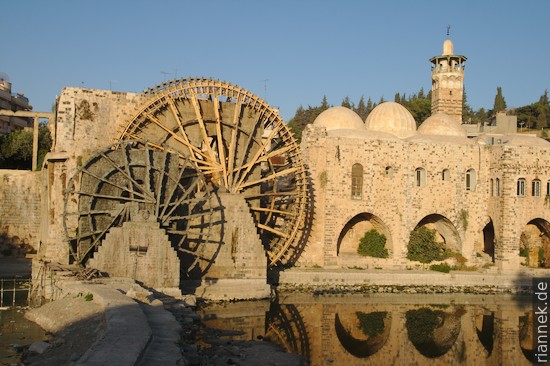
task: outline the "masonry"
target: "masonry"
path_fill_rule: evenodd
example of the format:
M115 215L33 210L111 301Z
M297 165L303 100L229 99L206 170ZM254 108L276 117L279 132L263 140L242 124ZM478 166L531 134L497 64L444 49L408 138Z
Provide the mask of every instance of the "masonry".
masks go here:
M16 238L33 246L34 249L38 249L40 241L41 192L41 172L35 172L19 170L0 170L0 179L2 183L0 191L0 202L2 202L0 209L0 230L12 238Z

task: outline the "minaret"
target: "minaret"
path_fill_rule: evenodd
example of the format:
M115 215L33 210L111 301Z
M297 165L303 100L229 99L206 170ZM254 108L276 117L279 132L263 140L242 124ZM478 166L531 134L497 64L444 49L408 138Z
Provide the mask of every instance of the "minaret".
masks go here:
M429 60L432 64L432 101L431 110L432 114L439 112L445 113L453 118L457 123L462 124L463 81L464 79L464 68L467 57L460 55L455 55L453 51L453 44L450 39L446 39L443 44L443 50L442 55L433 57ZM449 35L449 31L447 31L447 36Z

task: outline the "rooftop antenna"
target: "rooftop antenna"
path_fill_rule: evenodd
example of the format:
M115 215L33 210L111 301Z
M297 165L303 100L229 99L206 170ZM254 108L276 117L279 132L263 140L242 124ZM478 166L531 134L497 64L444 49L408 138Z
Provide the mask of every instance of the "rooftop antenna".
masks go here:
M172 73L162 71L159 73L163 74L164 78L163 82L166 82L166 75L170 75Z
M447 38L448 38L450 34L450 30L451 26L449 24L447 27Z

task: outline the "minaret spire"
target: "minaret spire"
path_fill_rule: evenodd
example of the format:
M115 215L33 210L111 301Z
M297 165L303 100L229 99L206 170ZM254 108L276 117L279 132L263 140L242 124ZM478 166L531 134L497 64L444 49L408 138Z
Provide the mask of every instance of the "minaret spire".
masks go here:
M464 71L464 67L467 57L454 54L453 45L452 41L447 38L443 44L443 51L441 55L430 58L432 66L432 114L440 112L445 113L453 118L457 123L462 124L462 118L463 89ZM447 28L447 37L450 33L450 25Z

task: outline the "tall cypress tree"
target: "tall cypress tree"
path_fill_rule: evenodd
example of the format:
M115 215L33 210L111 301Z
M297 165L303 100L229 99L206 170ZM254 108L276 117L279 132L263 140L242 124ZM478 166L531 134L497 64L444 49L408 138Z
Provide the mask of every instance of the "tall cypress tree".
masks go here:
M502 94L502 89L501 87L497 87L497 94L494 101L493 113L496 115L497 112L505 111L506 109L506 103L504 98Z

